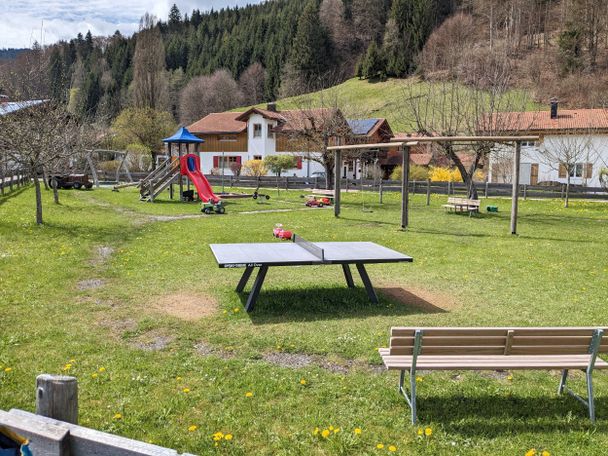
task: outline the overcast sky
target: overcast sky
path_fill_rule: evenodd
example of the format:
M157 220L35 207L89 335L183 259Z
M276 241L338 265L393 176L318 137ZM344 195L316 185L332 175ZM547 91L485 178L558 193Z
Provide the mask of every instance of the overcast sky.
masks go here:
M190 14L193 9L197 8L203 11L229 6L259 3L264 0L89 0L0 0L0 48L15 48L30 47L35 40L47 45L62 39L74 38L79 31L84 35L89 30L95 35L111 35L118 29L124 34L130 34L137 30L140 17L147 11L166 21L170 7L176 2L182 13Z

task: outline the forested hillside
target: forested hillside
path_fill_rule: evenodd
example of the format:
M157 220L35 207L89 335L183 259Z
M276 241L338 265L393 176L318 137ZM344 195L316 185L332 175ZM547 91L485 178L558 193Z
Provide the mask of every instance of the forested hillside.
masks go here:
M499 86L524 89L541 103L556 95L563 104L573 106L604 106L608 100L605 88L608 83L608 0L269 0L261 4L208 12L182 12L174 5L168 18L142 17L139 32L129 37L116 33L109 37L95 37L88 33L43 49L38 47L17 57L10 66L0 62L0 76L10 70L10 77L0 78L0 89L15 98L24 97L23 80L31 86L32 67L44 71L36 85L36 96L48 96L68 103L72 112L96 122L109 123L127 108L168 111L178 123L187 124L209 113L319 90L336 85L354 76L373 82L416 75L427 80L457 80L464 84L503 90Z

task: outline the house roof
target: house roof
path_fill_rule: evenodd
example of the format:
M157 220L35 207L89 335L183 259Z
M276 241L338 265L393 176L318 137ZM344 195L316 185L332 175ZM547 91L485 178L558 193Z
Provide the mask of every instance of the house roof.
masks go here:
M4 102L0 103L0 116L12 113L23 109L42 104L49 100L45 100L39 99L41 100L33 100L10 102Z
M212 113L187 127L193 134L237 134L246 130L247 126L246 122L237 120L237 118L243 114L242 112L224 112L220 113Z
M385 119L373 118L367 119L347 119L347 122L352 131L356 135L369 135L370 133L378 123L380 121Z
M517 132L554 131L581 130L604 130L608 129L608 109L579 109L569 110L559 109L557 119L551 119L550 111L522 112L495 113L492 117L490 128L497 131Z
M324 128L326 123L335 121L336 118L341 119L347 127L346 122L341 113L338 109L330 108L316 108L312 109L292 110L281 111L280 114L284 121L274 131L295 132L305 130L310 130L316 128Z
M269 110L255 107L253 107L246 111L235 119L246 122L252 114L256 113L268 119L275 120L279 120L279 121L283 120L281 113L274 111ZM284 112L286 111L281 111Z

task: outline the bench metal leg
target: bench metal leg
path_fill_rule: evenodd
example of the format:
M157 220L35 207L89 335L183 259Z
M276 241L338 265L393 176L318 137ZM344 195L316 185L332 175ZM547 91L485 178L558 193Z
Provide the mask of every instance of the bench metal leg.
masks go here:
M352 275L350 268L348 264L343 264L342 267L343 271L347 284L348 288L353 288L355 287Z
M409 396L407 391L404 387L405 373L406 371L402 370L400 373L399 388L399 392L403 396L410 407L411 411L411 420L412 424L416 424L417 420L416 397L416 385L415 374L409 371L410 383L410 392Z
M595 423L595 407L594 402L593 387L591 371L586 373L587 385L588 406L589 412L589 416L592 423Z
M566 384L568 374L568 370L566 369L565 368L562 372L562 374L560 382L558 389L558 395L559 395L563 394Z
M236 288L236 292L240 292L239 293L243 291L252 273L254 268L252 267L246 267L244 272Z
M261 266L256 277L253 287L248 297L247 302L245 308L247 312L251 312L254 308L258 296L263 284L266 274L268 270L268 266Z
M369 298L372 302L376 304L379 302L377 296L373 287L370 279L366 271L365 267L363 263L356 263L356 266L363 282Z

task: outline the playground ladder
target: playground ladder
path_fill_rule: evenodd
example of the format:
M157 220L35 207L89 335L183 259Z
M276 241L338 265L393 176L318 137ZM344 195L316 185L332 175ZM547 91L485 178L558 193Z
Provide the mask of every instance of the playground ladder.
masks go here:
M152 202L156 196L157 196L172 183L176 180L179 174L180 166L179 161L169 158L163 162L145 178L139 184L141 198L139 200Z

